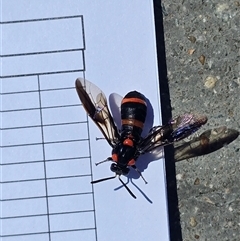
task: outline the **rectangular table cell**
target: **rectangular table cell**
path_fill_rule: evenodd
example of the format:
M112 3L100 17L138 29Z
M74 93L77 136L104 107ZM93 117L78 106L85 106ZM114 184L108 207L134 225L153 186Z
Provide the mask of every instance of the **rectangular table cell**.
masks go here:
M37 92L31 92L27 93L22 93L10 94L6 94L2 95L2 111L20 110L25 109L35 108L39 108L39 93Z
M2 201L1 205L2 207L1 211L2 209L1 215L2 213L2 218L10 217L25 216L30 215L34 215L47 214L47 211L46 198L36 198L34 199L30 199Z
M44 168L44 164L43 162L39 162L37 163L33 163L15 164L3 165L2 168L2 182L16 181L27 180L36 179L40 179L45 177Z
M59 231L79 229L84 229L93 228L95 227L94 218L94 213L92 212L82 212L78 213L64 214L50 215L50 222L51 230L54 231Z
M37 232L47 232L48 230L48 220L47 215L45 216L28 217L20 218L16 218L2 219L2 235L7 235L12 234L10 235L25 234L33 234Z
M86 177L81 177L63 178L53 179L47 180L48 188L48 194L49 196L54 195L60 195L73 194L77 194L91 192L92 190L91 177L89 176L84 176Z
M37 76L22 76L24 77L12 78L5 78L1 79L2 94L3 93L22 92L27 91L38 91L38 81Z
M0 241L34 241L32 240L37 241L49 241L49 234L46 232L47 233L33 234L20 235L14 236L14 235L12 236L2 237L2 240Z
M2 74L4 77L8 77L12 76L13 77L25 75L29 75L42 74L60 72L76 70L84 70L83 56L82 51L70 51L68 52L43 53L41 53L30 55L11 56L2 58Z
M90 162L90 158L79 158L77 159L71 159L56 161L47 161L46 164L46 170L47 176L48 178L59 177L63 177L81 175L88 175L91 173Z
M55 124L67 123L78 122L86 122L87 120L87 115L83 108L79 106L67 106L65 107L60 107L52 108L42 109L42 113L43 123L44 125Z
M4 25L2 27L2 46L3 54L14 54L32 52L37 52L53 50L67 49L82 48L84 47L82 25L81 16L76 18L50 19L43 20L39 21L28 21L10 24ZM67 41L63 41L63 39L66 39L66 36L72 36ZM76 25L80 27L76 28Z
M57 197L49 197L48 201L49 205L49 212L50 214L57 213L68 212L83 211L92 210L94 209L93 204L93 195L91 194L82 194L78 195L61 196Z
M34 127L32 128L24 128L12 129L2 130L2 145L4 146L19 145L32 144L37 143L41 143L42 141L42 134L41 127Z
M2 186L2 199L5 200L10 200L23 198L27 198L42 197L46 196L46 189L45 180L40 180L36 181L28 181L22 182L4 183Z
M40 112L40 108L35 110L16 111L4 112L2 114L2 128L14 128L19 127L36 126L41 124Z
M39 77L40 81L40 89L43 90L55 89L64 88L71 88L75 87L75 81L78 77L82 77L83 79L84 74L85 73L80 71L78 72L62 73L58 74L44 75L42 75Z
M78 124L68 124L49 126L44 126L43 129L44 137L44 141L47 142L63 141L76 140L87 139L88 137L88 133L87 124L85 123L80 123Z
M69 158L84 157L89 157L89 141L87 140L85 141L78 141L66 142L58 143L44 144L45 150L45 154L46 160L52 160Z
M54 107L72 105L76 105L80 104L79 99L76 92L74 88L72 89L65 89L57 90L45 91L41 91L41 104L43 108L50 107Z
M60 232L52 233L51 236L51 241L64 241L68 240L75 241L96 241L96 233L95 229L90 230L74 231Z
M31 145L23 146L7 147L3 147L2 150L2 164L15 163L27 162L42 161L43 159L43 145L41 144L39 145Z

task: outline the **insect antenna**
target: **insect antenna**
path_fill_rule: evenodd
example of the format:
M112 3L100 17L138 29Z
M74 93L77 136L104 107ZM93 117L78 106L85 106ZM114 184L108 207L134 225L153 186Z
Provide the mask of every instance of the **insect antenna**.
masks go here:
M138 173L145 183L146 185L148 183L144 177L143 176L139 169L134 165L132 166L131 167Z
M104 181L108 180L113 179L117 176L115 174L115 176L104 178L96 180L91 182L91 184L93 184Z
M136 199L136 197L128 187L121 179L119 175L119 179L122 184L127 190L132 197Z
M108 158L104 160L94 164L96 165L96 166L103 163L108 161L112 161L112 159L113 158L109 157Z

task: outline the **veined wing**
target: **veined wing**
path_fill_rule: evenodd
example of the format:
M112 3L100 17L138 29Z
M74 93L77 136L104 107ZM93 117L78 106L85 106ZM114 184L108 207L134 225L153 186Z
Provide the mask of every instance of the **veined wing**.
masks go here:
M84 79L80 78L78 78L75 83L76 89L79 97L86 111L99 128L104 136L108 142L112 147L118 142L119 138L119 133L108 108L107 102L106 98L104 94L97 86L90 82Z
M168 145L185 138L197 131L199 128L207 122L207 117L203 115L185 114L177 117L173 119L167 124L163 126L156 126L152 128L146 138L143 139L139 146L139 151L140 153L144 153L149 152L158 147Z
M174 152L175 161L180 161L186 159L211 153L227 145L233 141L239 136L239 132L236 130L227 128L226 126L221 126L223 127L219 127L212 129L210 129L204 132L199 136L194 138L188 142L186 142L174 148Z

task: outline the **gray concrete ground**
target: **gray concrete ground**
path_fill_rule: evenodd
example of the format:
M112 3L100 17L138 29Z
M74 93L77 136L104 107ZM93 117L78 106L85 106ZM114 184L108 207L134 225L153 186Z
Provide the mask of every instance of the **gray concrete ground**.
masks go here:
M162 0L163 10L163 21L168 81L173 116L185 112L196 112L206 114L209 122L197 133L201 133L205 130L222 126L240 130L240 42L240 1L230 0L226 1L220 0L205 0L200 1L192 0ZM219 240L240 241L240 136L235 141L215 152L204 156L181 161L176 163L176 178L178 205L180 217L181 233L175 240L181 240L188 241L193 240L206 241Z

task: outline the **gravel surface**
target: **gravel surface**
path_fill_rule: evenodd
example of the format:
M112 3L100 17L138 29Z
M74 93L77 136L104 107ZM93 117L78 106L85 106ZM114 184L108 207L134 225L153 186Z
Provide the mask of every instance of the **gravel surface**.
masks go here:
M198 133L221 126L225 126L240 131L240 125L240 33L240 1L220 1L216 0L208 1L190 1L166 0L161 3L163 7L162 15L156 19L158 29L161 24L161 16L163 20L164 35L168 85L171 103L166 103L165 108L166 113L171 110L173 116L186 112L196 112L207 115L208 122ZM210 154L181 161L174 164L174 180L167 181L170 189L169 199L171 235L172 240L182 240L186 241L195 240L203 241L220 240L240 241L240 136L235 141L217 151ZM162 83L162 105L167 99L167 86ZM155 11L161 11L161 6L155 0ZM172 188L176 190L177 201L172 200L174 195ZM164 53L162 46L159 53ZM164 66L164 61L159 66ZM158 42L158 49L161 38ZM177 204L178 208L173 207Z

